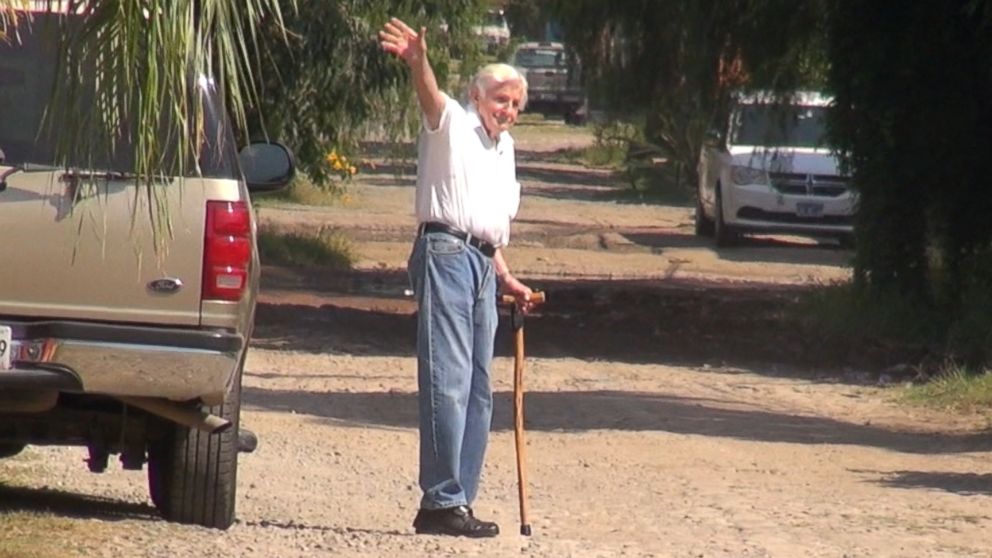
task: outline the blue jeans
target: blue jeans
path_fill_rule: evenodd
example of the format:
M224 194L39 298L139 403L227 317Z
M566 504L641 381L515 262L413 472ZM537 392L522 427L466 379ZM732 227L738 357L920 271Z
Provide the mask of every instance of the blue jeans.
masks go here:
M489 373L498 318L496 308L496 287L492 260L459 239L443 233L429 233L418 237L408 262L408 270L418 304L418 327L417 331L420 464L419 484L423 492L421 509L439 509L471 504L476 497L491 424L493 398Z

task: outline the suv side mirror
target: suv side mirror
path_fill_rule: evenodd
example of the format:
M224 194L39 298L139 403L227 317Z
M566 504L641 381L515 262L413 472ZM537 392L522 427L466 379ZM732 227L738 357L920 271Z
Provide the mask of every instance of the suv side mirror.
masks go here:
M250 192L260 192L276 190L286 186L295 175L295 161L292 152L285 146L278 142L253 142L242 149L239 153L240 165Z

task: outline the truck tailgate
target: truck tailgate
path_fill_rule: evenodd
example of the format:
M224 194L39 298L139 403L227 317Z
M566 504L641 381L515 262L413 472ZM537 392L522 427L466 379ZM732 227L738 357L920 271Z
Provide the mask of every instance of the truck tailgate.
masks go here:
M151 225L148 193L129 179L81 182L60 171L14 171L6 178L7 188L0 192L0 315L117 322L195 325L200 322L200 308L205 194L197 179L154 185L153 191L171 227ZM164 246L156 250L155 231L164 237Z
M547 67L549 68L530 68L527 72L528 87L537 90L548 90L563 91L569 87L567 69Z

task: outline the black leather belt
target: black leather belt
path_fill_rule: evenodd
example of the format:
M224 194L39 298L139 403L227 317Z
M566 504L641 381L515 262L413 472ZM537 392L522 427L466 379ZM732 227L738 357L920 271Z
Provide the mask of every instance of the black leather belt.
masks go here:
M494 245L470 234L462 231L456 228L440 222L425 222L420 225L418 235L422 235L428 233L443 233L461 239L467 244L476 248L486 256L492 258L495 254L496 249Z

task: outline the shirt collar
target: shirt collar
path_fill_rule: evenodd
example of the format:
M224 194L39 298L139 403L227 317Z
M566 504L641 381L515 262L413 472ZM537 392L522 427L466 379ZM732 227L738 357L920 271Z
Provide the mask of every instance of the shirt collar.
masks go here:
M480 138L484 146L488 149L495 148L502 154L504 147L512 141L508 132L506 131L501 132L497 139L493 140L487 133L481 119L476 106L470 102L467 113L470 124Z

